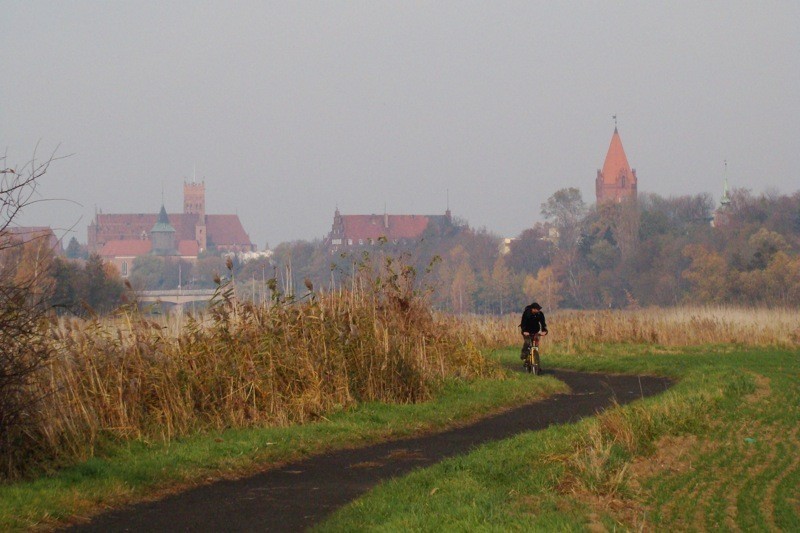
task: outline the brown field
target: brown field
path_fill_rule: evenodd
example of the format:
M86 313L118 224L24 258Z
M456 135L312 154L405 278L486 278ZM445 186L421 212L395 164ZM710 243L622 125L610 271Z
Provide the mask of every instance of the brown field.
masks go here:
M800 347L800 314L791 309L753 309L722 307L680 307L676 308L652 308L633 310L584 311L565 310L546 314L550 333L546 339L553 349L568 353L579 353L598 343L615 343L648 344L664 346L696 346L714 344L730 344L748 346ZM514 315L505 317L473 317L468 320L472 333L496 346L521 343L518 327L519 317Z

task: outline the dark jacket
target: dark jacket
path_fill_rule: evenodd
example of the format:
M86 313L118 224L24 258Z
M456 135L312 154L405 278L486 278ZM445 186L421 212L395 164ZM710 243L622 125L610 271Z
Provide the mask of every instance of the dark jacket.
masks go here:
M523 333L526 332L533 334L540 332L548 332L543 311L536 309L529 305L525 307L521 318L520 327Z

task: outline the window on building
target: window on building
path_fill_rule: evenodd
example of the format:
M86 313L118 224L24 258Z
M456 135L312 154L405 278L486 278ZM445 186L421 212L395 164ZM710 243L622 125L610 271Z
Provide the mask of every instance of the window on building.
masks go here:
M123 277L127 277L128 273L128 266L127 261L123 261L121 264L121 274Z

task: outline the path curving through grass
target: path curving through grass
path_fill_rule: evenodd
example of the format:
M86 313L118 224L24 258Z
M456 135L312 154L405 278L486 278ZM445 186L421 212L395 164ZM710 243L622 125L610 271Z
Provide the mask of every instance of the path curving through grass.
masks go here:
M216 482L156 501L141 503L97 516L90 523L74 526L68 531L189 531L212 530L241 531L298 531L311 527L338 508L356 498L384 480L402 475L414 469L429 466L446 458L466 453L484 443L504 439L523 432L543 429L551 425L567 423L598 413L615 401L622 404L663 392L673 383L667 378L647 376L616 375L556 370L547 373L566 383L572 391L518 407L465 426L430 435L381 443L356 449L342 450L314 457L242 479Z

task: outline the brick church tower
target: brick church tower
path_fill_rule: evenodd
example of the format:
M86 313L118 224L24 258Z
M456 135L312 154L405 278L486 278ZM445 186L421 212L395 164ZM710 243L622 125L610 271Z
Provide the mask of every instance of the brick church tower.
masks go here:
M184 181L184 215L196 215L195 226L195 239L199 245L200 251L204 251L207 246L207 238L205 208L205 188L204 181L199 183Z
M637 178L635 169L630 168L616 125L602 170L597 170L596 189L597 204L610 201L618 203L628 199L637 199Z

